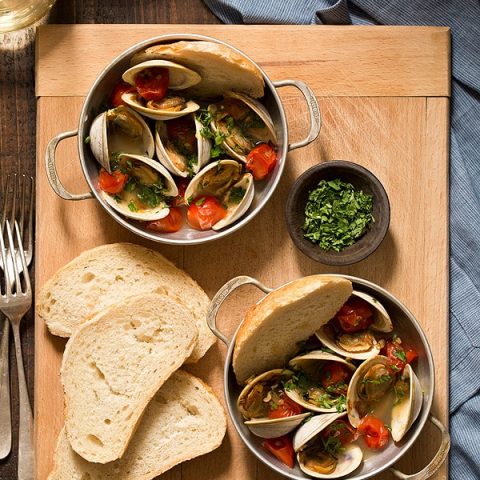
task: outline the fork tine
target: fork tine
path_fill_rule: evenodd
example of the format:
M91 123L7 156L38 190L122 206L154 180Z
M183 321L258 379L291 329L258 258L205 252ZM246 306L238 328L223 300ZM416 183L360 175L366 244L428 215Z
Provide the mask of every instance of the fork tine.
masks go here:
M26 184L26 177L23 173L23 175L19 176L20 202L20 207L19 218L17 221L19 224L20 231L22 234L22 238L23 236L24 227L25 211L25 206Z
M18 247L22 264L23 270L23 275L25 279L25 289L26 287L25 293L28 293L31 289L30 278L24 249L22 244L22 240L18 224L15 220L15 229L18 243ZM22 290L21 288L21 284L17 282L17 292ZM16 281L19 282L19 279Z
M21 293L22 287L20 281L20 277L16 259L15 248L12 232L11 226L9 220L6 223L6 228L9 247L8 248L6 253L10 255L12 262L12 266L15 279L14 279L16 286L16 291ZM10 287L13 282L10 278ZM16 221L13 222L17 225L17 229L19 228ZM21 245L21 239L19 242L19 249Z
M26 245L27 251L27 263L28 265L31 261L33 253L33 219L34 207L35 189L35 185L33 177L30 177L30 195L29 216L26 237L24 245Z
M12 198L12 202L10 214L10 223L13 224L15 220L16 213L17 193L17 188L18 178L17 174L13 174L12 176L13 180L12 185L13 185L13 189L11 197Z
M7 206L8 193L7 189L9 186L9 180L10 174L9 174L3 178L2 187L3 196L2 201L0 232L3 233L3 230L6 218Z
M7 253L5 248L5 244L3 236L1 233L0 238L0 251L2 262L2 264L6 267L4 268L5 286L5 291L6 295L10 295L11 293L11 284L9 276L8 268L6 268L7 262Z

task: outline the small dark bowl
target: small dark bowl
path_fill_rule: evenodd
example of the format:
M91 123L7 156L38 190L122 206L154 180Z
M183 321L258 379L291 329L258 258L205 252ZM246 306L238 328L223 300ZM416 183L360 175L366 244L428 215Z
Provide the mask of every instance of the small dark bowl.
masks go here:
M289 193L286 206L286 220L289 233L296 246L306 255L317 262L334 266L341 266L353 264L365 259L379 247L387 232L390 220L390 206L388 196L381 182L367 169L355 163L346 161L330 161L312 167L306 171L296 180ZM340 252L326 251L305 238L302 228L305 218L305 208L308 198L309 192L315 188L320 180L333 180L337 178L352 184L355 188L373 196L373 214L375 221L367 232L351 246L347 247Z

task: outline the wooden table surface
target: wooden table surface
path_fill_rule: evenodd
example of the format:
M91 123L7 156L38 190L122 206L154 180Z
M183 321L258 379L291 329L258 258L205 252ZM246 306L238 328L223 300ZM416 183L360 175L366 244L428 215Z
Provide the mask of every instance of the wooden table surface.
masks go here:
M0 177L14 171L35 176L35 147L36 107L34 78L35 26L14 33L0 34ZM92 0L58 0L48 17L38 23L68 24L80 23L221 23L200 0L144 0L137 2L126 0L116 0L112 2L99 2ZM21 332L25 366L31 401L33 401L34 347L33 310L23 319ZM14 426L12 453L4 460L0 460L0 480L16 480L17 458L17 432ZM12 419L15 426L18 421L18 393L13 345L12 341L10 350L11 356L10 366L12 398Z

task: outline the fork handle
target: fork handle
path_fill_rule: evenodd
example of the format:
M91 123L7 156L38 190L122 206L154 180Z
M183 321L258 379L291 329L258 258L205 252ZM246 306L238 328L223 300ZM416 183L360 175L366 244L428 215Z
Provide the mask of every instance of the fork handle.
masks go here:
M0 459L7 457L11 450L12 435L10 393L9 362L9 331L10 327L8 319L0 317L3 322L3 326L2 339L0 349Z
M18 480L35 480L34 475L34 460L33 437L33 418L31 406L29 400L28 391L25 377L19 331L19 322L12 322L12 329L14 334L16 358L18 374L19 394L19 434L18 457Z

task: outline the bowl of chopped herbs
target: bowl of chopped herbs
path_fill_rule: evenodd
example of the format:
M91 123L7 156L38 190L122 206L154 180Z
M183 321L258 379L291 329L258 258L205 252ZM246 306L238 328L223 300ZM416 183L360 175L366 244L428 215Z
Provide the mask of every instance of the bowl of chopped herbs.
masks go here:
M353 264L362 261L377 249L386 235L390 220L390 206L387 194L383 186L376 176L363 166L348 161L336 160L315 165L303 173L295 182L288 196L286 208L286 222L292 240L303 253L314 260L327 265L340 266Z

